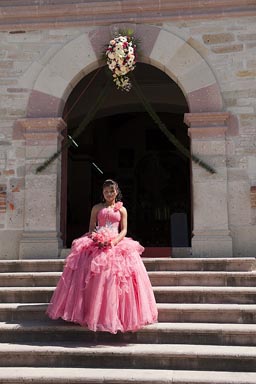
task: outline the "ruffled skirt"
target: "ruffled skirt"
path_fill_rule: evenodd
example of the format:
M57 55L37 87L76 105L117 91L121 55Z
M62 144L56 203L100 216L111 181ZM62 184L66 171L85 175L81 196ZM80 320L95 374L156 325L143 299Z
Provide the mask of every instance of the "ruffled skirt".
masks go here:
M66 261L65 268L54 292L47 310L48 316L53 319L61 318L67 321L77 323L94 331L107 331L113 333L131 331L136 331L144 325L157 322L157 309L152 287L145 268L140 256L144 249L138 242L126 237L121 240L115 247L99 249L90 237L86 235L73 241L71 252Z

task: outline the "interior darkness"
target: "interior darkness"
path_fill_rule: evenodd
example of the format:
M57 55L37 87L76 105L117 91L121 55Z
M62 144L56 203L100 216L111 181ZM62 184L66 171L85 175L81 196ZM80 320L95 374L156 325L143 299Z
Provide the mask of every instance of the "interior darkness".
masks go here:
M139 101L133 90L129 94L118 91L113 87L109 90L109 94L94 119L75 140L78 145L70 147L68 151L67 172L67 203L66 212L61 213L66 215L66 246L70 247L72 240L87 232L89 223L91 207L101 200L101 189L103 181L108 178L112 178L118 182L123 194L123 200L128 212L128 235L139 241L146 247L175 246L190 246L191 238L191 216L190 161L179 152L159 129ZM139 64L134 72L138 82L160 118L185 147L189 149L190 145L187 129L183 122L184 112L188 111L184 97L174 82L161 71L149 65ZM79 101L67 118L68 128L68 134L73 135L75 130L85 116L87 111L103 85L106 77L103 72L94 79L94 87L90 86L81 98L81 94L97 71L95 71L80 81L67 102L65 111L66 113L79 97ZM182 103L174 104L182 97ZM181 214L177 220L177 213Z

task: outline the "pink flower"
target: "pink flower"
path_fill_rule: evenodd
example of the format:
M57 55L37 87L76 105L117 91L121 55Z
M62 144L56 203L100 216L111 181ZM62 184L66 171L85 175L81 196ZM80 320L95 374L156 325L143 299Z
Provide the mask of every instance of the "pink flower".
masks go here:
M116 237L116 234L108 227L100 227L95 229L95 231L91 233L91 237L93 241L97 244L99 248L105 247L109 247L113 244L111 244L112 240Z
M123 203L121 202L117 202L114 207L114 211L116 211L120 210L123 205Z

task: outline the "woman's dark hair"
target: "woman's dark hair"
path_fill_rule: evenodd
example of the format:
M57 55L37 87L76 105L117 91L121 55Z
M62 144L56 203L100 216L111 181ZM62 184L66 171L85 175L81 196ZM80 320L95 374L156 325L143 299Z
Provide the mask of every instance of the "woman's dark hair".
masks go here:
M103 182L102 190L103 189L106 187L112 186L116 189L117 193L117 195L115 199L116 202L122 200L122 194L120 189L118 185L118 183L111 179L108 179ZM102 197L103 201L104 203L105 201L104 196Z

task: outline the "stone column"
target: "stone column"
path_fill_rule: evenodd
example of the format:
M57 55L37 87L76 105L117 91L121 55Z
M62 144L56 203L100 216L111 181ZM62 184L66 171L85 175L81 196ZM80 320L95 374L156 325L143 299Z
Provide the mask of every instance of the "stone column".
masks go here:
M232 240L229 229L227 197L228 199L227 182L226 149L225 135L227 128L227 122L229 118L229 114L224 112L215 112L211 113L189 113L185 114L185 123L189 126L188 133L191 139L191 151L215 169L216 173L212 175L200 166L192 162L192 196L193 224L192 253L194 257L232 257Z
M20 243L19 255L20 259L35 258L53 258L58 257L61 245L60 232L60 195L61 161L60 157L50 164L46 169L39 173L36 172L37 167L43 163L60 148L62 137L61 132L66 126L65 122L60 118L30 118L18 120L18 123L22 130L25 139L26 149L25 196L24 229Z

